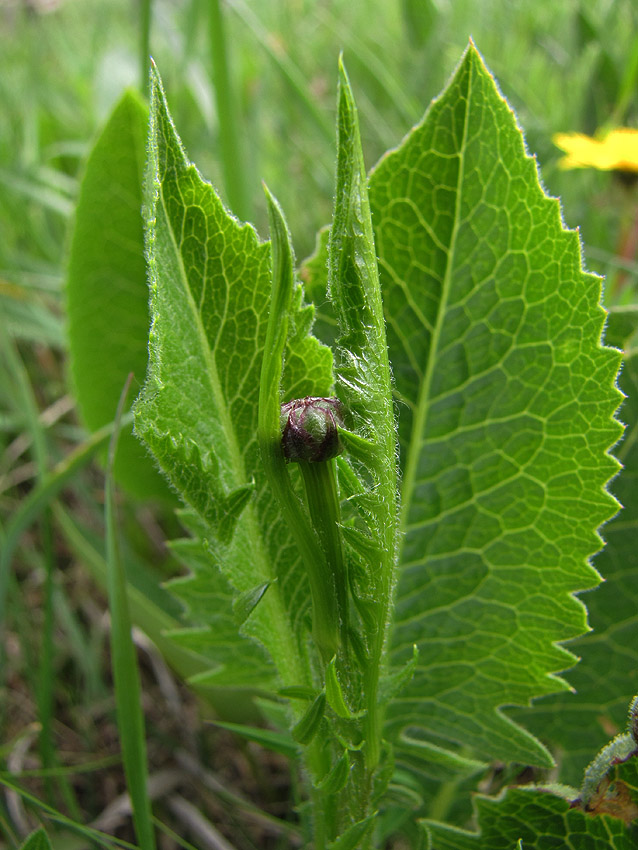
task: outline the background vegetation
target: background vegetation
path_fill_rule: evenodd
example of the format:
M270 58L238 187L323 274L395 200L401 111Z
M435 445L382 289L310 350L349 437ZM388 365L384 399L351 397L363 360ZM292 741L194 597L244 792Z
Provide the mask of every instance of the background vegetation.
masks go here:
M431 98L441 90L472 35L525 129L528 146L538 157L546 190L562 197L566 224L580 225L587 267L607 276L607 304L635 303L638 280L637 190L600 171L561 172L551 135L565 131L588 132L610 125L638 126L638 11L632 0L512 2L489 0L230 0L222 8L234 96L218 110L212 57L219 54L208 0L156 0L148 34L144 25L146 4L116 0L4 1L0 7L0 511L4 546L38 481L65 485L44 495L37 522L20 536L11 571L0 574L1 659L0 742L4 775L70 818L134 840L122 795L124 784L114 717L105 596L104 485L100 464L55 467L88 439L76 406L68 364L65 281L70 232L86 155L125 86L144 90L146 41L162 72L172 110L189 155L238 213L266 235L266 212L260 180L265 179L285 207L299 258L312 252L316 231L330 219L334 184L334 118L338 52L343 49L359 106L367 165L372 166L422 115ZM238 848L291 846L288 800L295 797L284 763L201 723L201 717L224 711L219 694L194 696L180 682L192 663L161 642L161 630L176 623L180 612L159 583L181 569L163 541L178 534L169 499L151 504L120 495L119 518L134 621L155 639L155 645L138 632L155 813L175 831L202 847L224 847L219 830ZM12 848L36 821L24 797L6 788L0 802L0 824L4 845ZM235 169L224 162L224 127L236 120ZM73 848L86 841L59 827L56 846ZM252 812L246 800L258 801L271 818ZM227 708L237 720L238 702Z

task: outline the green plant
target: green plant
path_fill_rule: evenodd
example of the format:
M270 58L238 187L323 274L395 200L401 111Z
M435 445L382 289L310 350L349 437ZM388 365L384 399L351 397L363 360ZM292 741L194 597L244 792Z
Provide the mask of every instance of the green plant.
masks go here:
M520 788L478 805L480 831L472 834L436 822L464 816L464 796L494 760L548 768L554 764L549 749L503 710L570 689L558 674L577 660L562 643L586 632L586 609L574 595L600 582L588 559L602 547L597 531L619 508L604 487L620 467L609 453L622 431L614 416L622 396L615 385L621 354L600 344L604 319L598 279L582 271L578 235L562 227L558 202L544 195L516 122L472 44L450 83L419 126L366 177L354 103L344 70L340 79L336 202L332 226L300 271L306 295L297 281L288 229L278 203L268 194L272 243L260 242L252 226L236 221L187 159L173 125L156 70L152 72L146 223L152 321L148 376L135 408L135 429L188 507L181 517L191 537L173 545L193 574L172 584L191 624L173 638L211 663L193 682L251 688L276 731L234 725L237 732L289 755L304 778L307 795L298 801L304 827L317 848L379 847L401 833L415 848L535 846L630 847L636 835L636 759L630 732L623 737L623 755L596 761L596 805L573 789ZM312 403L312 429L337 426L342 455L285 463L279 405L295 399L339 398L342 426L331 413L337 403ZM622 348L638 324L628 311L615 324Z

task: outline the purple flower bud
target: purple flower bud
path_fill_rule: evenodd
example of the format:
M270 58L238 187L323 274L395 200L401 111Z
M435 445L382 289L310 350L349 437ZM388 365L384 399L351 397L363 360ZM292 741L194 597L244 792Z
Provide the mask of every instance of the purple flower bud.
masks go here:
M338 426L342 425L341 412L341 404L337 398L305 397L307 398L293 400L281 406L282 447L285 458L289 461L307 461L316 462L325 461L335 457L343 451L338 432Z

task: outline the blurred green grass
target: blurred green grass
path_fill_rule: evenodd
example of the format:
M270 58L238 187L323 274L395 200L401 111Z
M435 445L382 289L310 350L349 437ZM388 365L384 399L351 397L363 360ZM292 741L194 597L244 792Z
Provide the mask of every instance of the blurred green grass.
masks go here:
M638 122L637 86L638 10L632 0L595 3L566 1L529 3L488 0L330 0L229 0L224 5L227 41L246 163L249 210L262 233L266 233L266 215L259 182L264 179L279 196L290 220L298 257L310 252L316 230L330 218L333 191L334 117L337 55L343 50L358 98L367 163L371 167L389 146L396 145L449 77L469 37L473 37L525 128L530 151L538 155L548 191L563 196L568 223L580 223L585 241L603 253L614 254L614 211L605 209L606 175L557 172L553 132L574 130L590 132L610 120L630 124ZM0 98L4 115L0 127L0 219L3 229L0 264L4 277L42 295L60 278L69 216L72 210L84 152L126 85L140 85L139 55L141 4L117 0L14 3L0 6ZM219 125L212 88L207 0L159 1L153 4L150 46L167 86L168 95L190 156L216 186L224 187L219 154Z
M298 259L312 253L316 231L331 219L335 157L334 130L338 52L343 51L359 108L366 163L370 167L405 135L446 82L471 36L518 116L548 192L561 197L566 224L580 227L587 268L609 275L608 303L636 301L638 258L618 255L623 235L638 216L638 187L621 186L610 174L588 171L561 172L551 137L555 132L590 132L611 123L638 127L638 8L634 0L542 0L538 2L490 0L228 0L222 6L242 157L247 214L266 237L267 213L260 182L263 178L280 200L289 220ZM5 529L39 480L86 437L74 416L68 378L64 283L71 226L86 155L126 86L142 89L140 45L144 42L142 0L4 0L0 7L0 329L12 355L0 358L0 518ZM38 713L28 695L42 693L43 676L55 677L53 706L45 711L59 746L61 715L67 722L78 706L88 714L111 691L99 618L79 595L88 593L86 584L75 587L70 566L77 554L68 522L96 542L95 557L99 563L103 508L102 477L93 470L78 473L53 511L55 571L45 529L24 537L12 575L7 577L10 678L27 692L24 724ZM154 0L149 37L150 50L161 71L174 117L190 157L226 198L226 176L221 151L223 115L218 116L213 86L208 0ZM139 597L157 595L156 609L137 613L149 632L177 614L155 583L178 569L157 540L175 534L172 518L125 499L119 514L129 563L129 579ZM0 721L4 740L14 742L22 723L9 699ZM80 732L86 753L103 756L92 729ZM66 785L61 798L54 789L52 802L72 812L76 803ZM104 802L95 787L80 802L84 812ZM40 647L53 654L38 677ZM9 818L0 801L0 821Z

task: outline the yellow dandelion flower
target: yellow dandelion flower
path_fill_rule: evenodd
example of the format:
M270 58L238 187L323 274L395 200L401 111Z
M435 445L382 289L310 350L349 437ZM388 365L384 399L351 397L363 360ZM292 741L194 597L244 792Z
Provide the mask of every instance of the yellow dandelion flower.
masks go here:
M599 138L594 138L578 133L556 134L553 138L554 144L568 154L559 161L559 166L564 169L591 167L601 170L610 170L638 173L638 129L620 128L613 130Z

